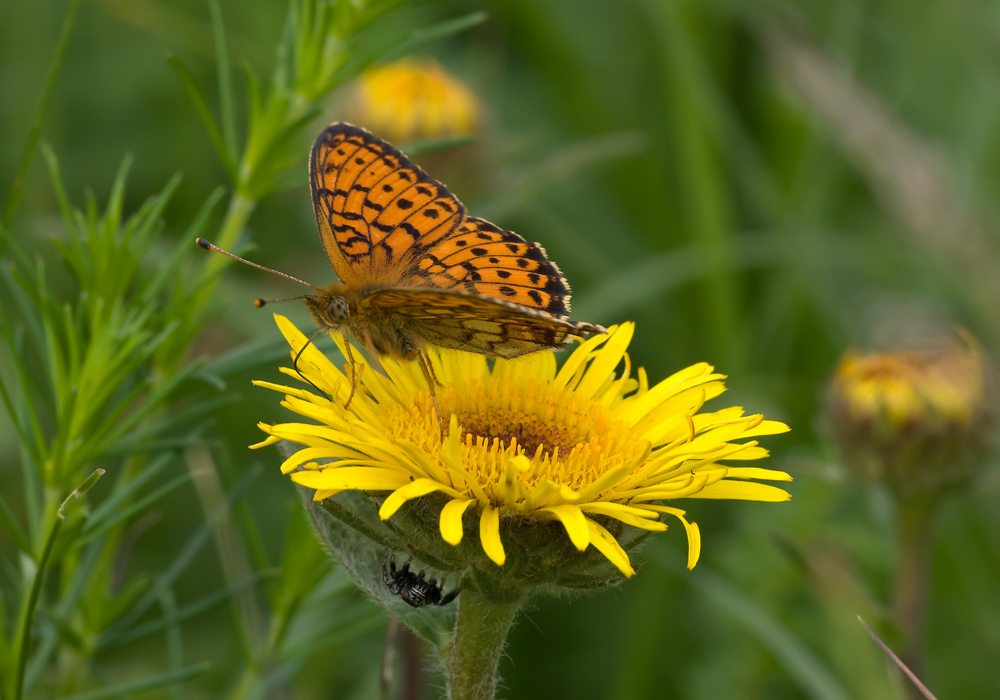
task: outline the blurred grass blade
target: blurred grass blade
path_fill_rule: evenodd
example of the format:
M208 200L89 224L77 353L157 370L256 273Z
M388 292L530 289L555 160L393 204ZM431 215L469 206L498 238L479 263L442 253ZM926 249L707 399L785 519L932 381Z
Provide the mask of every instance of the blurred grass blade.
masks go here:
M164 687L187 681L208 671L211 666L208 662L192 666L176 671L150 676L142 680L113 686L98 690L75 694L62 697L62 700L102 700L106 698L113 698L128 697L132 694Z
M178 476L169 482L127 506L114 512L114 517L110 518L93 529L89 528L85 529L84 534L77 542L77 546L84 546L95 540L118 525L147 510L156 502L190 480L189 475L185 473Z
M184 258L191 250L191 240L203 231L209 216L225 193L225 188L220 186L214 190L199 209L195 217L178 241L167 259L156 266L156 271L144 290L143 298L150 304L161 295L169 282L177 278L177 270Z
M682 580L690 584L692 590L709 598L713 606L728 613L754 634L806 693L809 697L824 700L849 700L850 697L834 675L801 641L797 639L754 600L726 582L723 578L711 573L703 564L693 571L685 571ZM684 569L674 553L659 549L652 553L651 559L668 571L673 573Z
M235 588L225 588L207 595L177 610L174 621L181 622L192 619L223 606L235 595L241 592L245 588L256 587L258 583L275 576L278 572L258 572L253 578L243 582ZM126 645L136 642L163 631L171 621L161 618L135 626L100 647L105 650Z
M231 183L237 183L238 174L234 161L230 156L224 139L214 119L208 106L196 85L192 74L176 55L168 53L167 60L174 69L191 100L201 120L229 178Z
M481 11L476 11L452 20L445 21L426 29L416 29L412 35L379 57L380 62L389 62L410 54L428 44L457 34L485 22L488 18L488 13Z
M45 87L23 147L22 153L2 220L3 226L0 230L0 253L4 250L7 238L6 234L13 222L21 199L25 179L39 141L43 121L50 104L55 84L78 12L80 0L70 0L63 22L45 81Z
M149 591L125 614L105 630L97 646L101 647L129 629L153 605L157 602L162 591L174 585L175 581L192 562L211 537L217 521L226 516L235 501L242 497L254 480L258 477L262 470L258 467L248 470L241 480L229 490L225 500L200 526L179 551L171 564L160 576Z
M104 522L112 512L116 512L144 486L150 481L175 459L176 455L162 454L146 465L133 476L125 481L124 485L116 485L111 495L93 509L83 532L88 532Z
M31 544L27 535L20 526L1 493L0 495L0 522L6 530L13 537L21 551L31 551Z
M491 220L503 219L546 190L579 176L581 172L592 168L599 163L640 153L647 140L640 133L629 131L604 134L573 143L525 169L513 186L489 203L480 208L479 214Z
M230 161L235 163L237 151L234 104L230 64L225 29L223 24L221 8L217 0L208 0L214 39L218 72L219 92L223 141Z
M937 700L933 694L920 680L876 634L860 616L856 616L859 622L870 636L902 672L916 687L919 692L928 700Z
M81 599L92 581L92 574L99 561L103 546L97 544L88 548L78 562L71 576L71 582L60 600L56 609L49 614L48 625L42 626L38 641L26 674L25 688L26 694L31 695L42 677L52 656L63 637L72 638L72 617Z

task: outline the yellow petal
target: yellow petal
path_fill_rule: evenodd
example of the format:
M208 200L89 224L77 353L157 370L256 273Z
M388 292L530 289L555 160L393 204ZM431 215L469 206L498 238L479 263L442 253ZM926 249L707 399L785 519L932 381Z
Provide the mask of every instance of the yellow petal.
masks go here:
M654 517L652 513L636 508L632 508L623 504L598 502L584 505L580 507L585 513L603 515L616 519L630 526L651 531L665 531L667 526Z
M607 381L621 361L632 338L635 327L635 323L622 323L615 332L611 333L604 347L596 353L584 376L575 389L576 393L587 398L592 398L599 388Z
M472 499L463 500L455 499L448 502L442 510L440 517L440 531L443 539L451 545L458 545L461 541L464 534L462 520L465 512L471 504L476 502Z
M267 437L263 441L250 445L248 449L259 449L280 442L280 438L276 437L272 435Z
M752 479L757 479L777 481L793 481L792 476L783 471L766 469L753 467L727 467L727 478Z
M480 536L483 548L488 557L498 565L503 565L506 558L505 552L500 538L499 525L499 511L491 506L486 506L480 518Z
M584 551L590 543L590 534L585 516L579 507L572 505L560 505L537 510L538 514L549 513L563 524L572 543L579 551Z
M405 502L437 491L446 490L444 485L432 479L417 479L398 488L386 498L379 510L379 519L386 520L392 516Z
M748 500L770 502L783 502L791 499L791 494L784 490L774 486L752 482L731 481L727 479L705 487L698 492L686 496L692 498L719 499Z
M750 437L762 435L771 435L784 433L791 431L790 427L785 424L777 421L764 420L757 426L745 432L745 436Z
M380 491L396 489L409 482L408 478L399 472L393 470L379 469L367 467L342 467L344 468L326 469L321 471L311 470L296 472L291 475L291 480L309 488L343 490L347 489Z
M591 543L613 564L627 577L631 577L635 572L630 564L628 556L615 539L607 530L592 520L587 520Z

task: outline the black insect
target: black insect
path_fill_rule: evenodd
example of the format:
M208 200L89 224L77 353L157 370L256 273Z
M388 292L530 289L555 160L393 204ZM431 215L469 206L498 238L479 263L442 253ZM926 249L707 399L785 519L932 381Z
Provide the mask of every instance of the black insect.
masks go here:
M386 561L382 564L383 578L384 582L391 592L399 597L409 605L417 608L427 605L434 605L443 606L453 601L461 591L460 587L445 595L435 579L425 580L425 572L414 573L410 569L408 560L398 571L393 559L388 558L389 569L386 568Z

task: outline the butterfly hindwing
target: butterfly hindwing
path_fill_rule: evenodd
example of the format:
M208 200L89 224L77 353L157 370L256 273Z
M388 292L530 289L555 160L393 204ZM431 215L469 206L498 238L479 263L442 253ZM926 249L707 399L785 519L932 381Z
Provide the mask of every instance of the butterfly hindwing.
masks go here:
M483 219L468 217L452 233L435 244L420 251L416 274L430 284L439 288L457 290L510 302L526 307L543 311L557 318L568 317L570 289L557 266L548 259L543 249L538 245L527 241L517 234L500 228Z
M362 300L367 311L377 310L388 311L406 319L407 327L419 335L424 342L441 347L477 352L492 356L509 358L540 350L565 346L570 336L605 331L599 326L562 320L545 312L504 301L458 291L429 289L387 288L372 291Z

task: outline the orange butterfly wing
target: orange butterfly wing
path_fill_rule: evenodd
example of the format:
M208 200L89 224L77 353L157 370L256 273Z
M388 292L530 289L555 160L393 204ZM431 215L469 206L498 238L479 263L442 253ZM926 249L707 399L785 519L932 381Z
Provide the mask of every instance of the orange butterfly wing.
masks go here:
M310 183L315 214L322 241L331 265L342 283L405 284L416 250L428 247L449 234L465 219L465 209L446 187L423 172L392 146L362 129L346 123L337 123L326 128L314 143L310 159Z
M547 258L543 249L538 245L527 241L515 233L500 228L483 219L469 217L449 235L421 251L415 274L431 285L443 289L458 290L504 301L544 312L558 319L565 318L569 313L570 288L556 265Z

